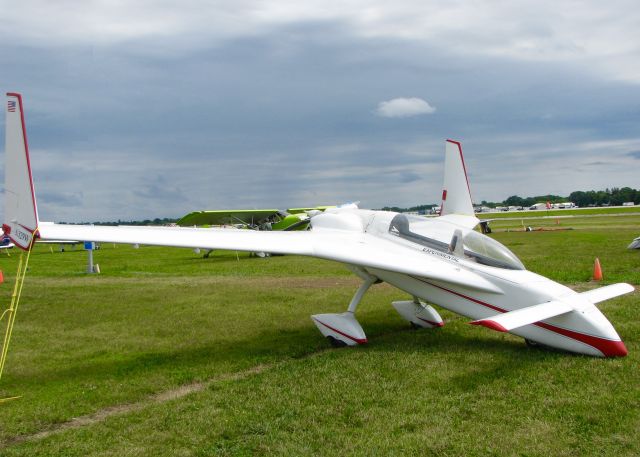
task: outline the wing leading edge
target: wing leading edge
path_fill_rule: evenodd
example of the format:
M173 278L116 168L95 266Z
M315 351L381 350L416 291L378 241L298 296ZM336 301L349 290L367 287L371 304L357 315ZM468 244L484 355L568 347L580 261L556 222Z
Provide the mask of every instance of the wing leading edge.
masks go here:
M367 234L338 230L325 230L296 232L239 230L235 229L207 229L172 227L90 226L40 223L39 234L42 239L73 240L194 248L217 249L311 256L348 264L413 275L452 284L462 285L474 289L497 293L502 292L488 281L475 273L457 268L453 265L433 258L424 253Z

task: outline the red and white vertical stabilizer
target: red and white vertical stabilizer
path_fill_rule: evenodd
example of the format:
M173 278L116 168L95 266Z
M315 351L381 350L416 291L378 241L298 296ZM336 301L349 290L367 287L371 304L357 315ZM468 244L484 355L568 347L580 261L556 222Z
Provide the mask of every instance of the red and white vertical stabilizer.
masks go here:
M461 144L458 141L446 140L444 184L443 187L441 208L440 215L443 219L460 226L471 229L477 225L479 221L476 217L474 212L470 190Z
M451 140L446 140L445 168L441 210L441 215L445 215L454 214L466 216L474 216L474 213L466 169L462 152L462 148L459 142Z
M6 113L5 154L5 185L4 192L5 198L3 230L17 246L28 251L32 244L38 227L38 219L35 195L30 165L22 99L20 94L7 93Z

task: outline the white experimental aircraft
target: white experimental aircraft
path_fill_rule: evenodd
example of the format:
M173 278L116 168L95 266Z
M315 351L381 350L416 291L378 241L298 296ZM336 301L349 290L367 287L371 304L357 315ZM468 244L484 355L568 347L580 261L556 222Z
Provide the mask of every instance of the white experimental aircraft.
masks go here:
M319 330L336 345L353 345L366 342L367 338L354 313L363 295L372 284L384 281L412 295L414 300L392 302L399 313L415 326L430 328L444 325L439 313L424 300L473 319L471 323L520 336L531 342L572 352L603 357L626 356L627 349L612 325L594 304L633 291L633 286L621 283L579 293L551 280L526 270L518 258L502 244L473 230L480 220L475 217L460 143L450 140L446 142L445 172L441 216L429 219L391 212L346 208L330 209L311 218L311 230L298 232L209 229L171 227L116 227L46 224L39 224L35 193L31 173L21 95L9 93L6 126L5 215L4 230L19 247L29 250L35 239L74 240L265 252L311 256L344 263L363 281L343 314L318 314L311 317Z

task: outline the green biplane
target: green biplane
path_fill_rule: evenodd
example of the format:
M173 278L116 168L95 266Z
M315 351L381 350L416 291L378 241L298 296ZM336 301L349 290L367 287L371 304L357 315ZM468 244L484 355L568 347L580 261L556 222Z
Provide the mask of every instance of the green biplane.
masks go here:
M177 221L177 225L191 227L231 226L231 227L255 230L295 231L306 230L309 225L309 220L312 215L323 211L332 206L321 206L310 208L292 208L285 211L275 209L233 210L208 210L191 212ZM207 250L203 257L208 258L213 250ZM262 257L268 254L259 252L255 255ZM201 251L197 248L196 252Z
M321 212L332 206L320 206L305 208L292 208L285 211L274 209L208 210L191 212L176 222L178 226L231 226L259 230L279 230L283 231L306 230L308 226L310 217L315 212Z

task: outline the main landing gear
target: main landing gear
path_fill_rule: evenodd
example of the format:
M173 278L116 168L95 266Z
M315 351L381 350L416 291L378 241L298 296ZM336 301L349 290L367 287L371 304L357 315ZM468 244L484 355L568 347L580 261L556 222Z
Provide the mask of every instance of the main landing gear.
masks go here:
M357 274L365 279L364 283L357 290L350 303L347 312L339 314L332 313L312 315L312 319L320 331L331 343L333 347L352 346L366 343L367 339L365 333L354 315L357 307L363 296L370 286L379 281L375 276L370 275L362 270L358 270Z
M353 271L364 280L354 295L345 313L334 313L311 315L312 320L320 331L330 342L332 346L337 347L351 346L367 343L367 338L361 326L355 317L357 307L365 293L372 285L381 281L376 277L359 268L353 267ZM392 303L397 312L415 328L432 328L444 326L442 318L433 307L424 303L415 296L413 300L405 301L396 301Z

